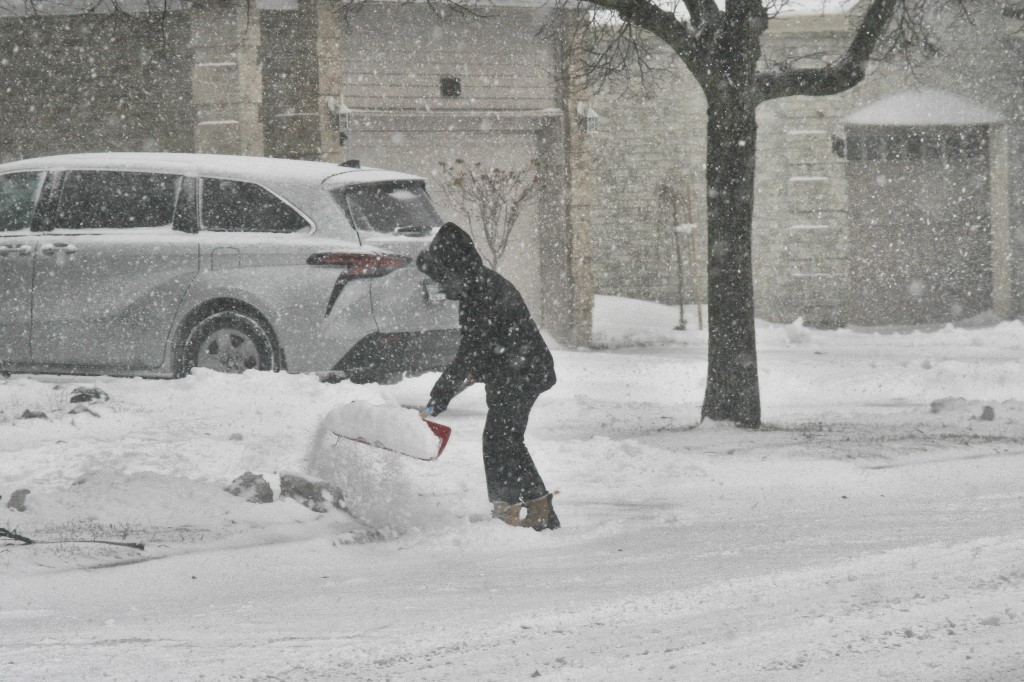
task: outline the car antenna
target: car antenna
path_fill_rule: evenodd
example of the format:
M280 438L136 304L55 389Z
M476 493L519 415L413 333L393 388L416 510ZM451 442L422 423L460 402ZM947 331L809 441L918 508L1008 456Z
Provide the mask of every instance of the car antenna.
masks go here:
M356 159L351 159L343 162L338 165L351 168L361 168L360 160Z

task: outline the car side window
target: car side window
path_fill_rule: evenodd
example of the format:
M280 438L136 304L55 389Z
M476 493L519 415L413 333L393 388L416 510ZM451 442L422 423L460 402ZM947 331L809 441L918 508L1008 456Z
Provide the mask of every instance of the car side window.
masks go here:
M32 224L44 174L40 172L20 172L0 175L0 232L28 231Z
M237 181L203 178L201 198L201 229L209 231L290 233L309 229L310 225L302 215L278 197L259 185Z
M114 171L69 171L65 175L61 188L54 225L55 229L69 229L130 228L168 226L173 224L175 205L181 185L181 176L160 174Z

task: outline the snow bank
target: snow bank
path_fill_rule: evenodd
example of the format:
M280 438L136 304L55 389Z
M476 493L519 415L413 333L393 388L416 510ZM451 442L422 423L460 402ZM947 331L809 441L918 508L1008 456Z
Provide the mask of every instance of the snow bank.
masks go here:
M192 551L205 551L213 547L259 545L283 538L301 537L307 532L300 528L314 517L308 510L288 499L271 504L251 504L224 491L220 485L151 471L132 473L103 468L89 471L62 488L50 489L33 485L24 512L12 512L0 517L0 525L40 543L20 548L17 554L8 554L9 568L21 573L35 573L43 569L90 568L119 563L140 561ZM108 542L142 543L145 551L104 544ZM336 529L342 532L357 529L354 523Z
M21 375L0 381L0 526L56 544L27 546L0 540L0 629L4 634L3 680L145 679L251 679L580 680L1024 680L1020 643L1024 640L1024 538L1019 520L1024 506L1024 323L975 321L936 327L832 330L757 322L765 428L755 431L700 421L707 357L706 338L687 309L688 330L676 331L676 307L600 297L594 324L613 352L554 350L559 383L537 401L526 439L546 484L555 490L562 530L540 534L491 521L479 443L487 406L483 386L469 387L443 416L454 432L443 458L425 462L336 438L327 428L332 407L360 400L375 405L423 404L436 373L385 386L323 383L311 376L256 372L231 377L201 370L179 381ZM284 469L347 482L351 511L396 541L361 543L380 536L344 512L315 513L290 499L252 505L221 490L245 470L263 475L273 488ZM88 413L70 414L69 393L81 384L95 385L111 396ZM146 542L146 550L67 542L91 538ZM4 506L20 488L31 489L24 513ZM47 413L47 419L21 419L25 409Z
M603 349L687 344L694 336L705 337L707 332L697 331L698 316L696 306L685 306L685 317L688 331L678 330L680 312L678 307L638 300L598 295L594 300L593 346ZM702 319L707 321L706 308L702 313Z

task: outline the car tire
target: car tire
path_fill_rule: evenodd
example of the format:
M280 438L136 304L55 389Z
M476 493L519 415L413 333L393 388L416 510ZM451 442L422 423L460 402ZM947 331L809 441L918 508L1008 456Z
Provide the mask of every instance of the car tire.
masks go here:
M194 367L202 367L226 373L240 373L250 369L266 371L280 371L279 355L273 335L265 323L255 317L236 310L226 310L214 313L202 319L185 336L179 356L179 376L187 375Z

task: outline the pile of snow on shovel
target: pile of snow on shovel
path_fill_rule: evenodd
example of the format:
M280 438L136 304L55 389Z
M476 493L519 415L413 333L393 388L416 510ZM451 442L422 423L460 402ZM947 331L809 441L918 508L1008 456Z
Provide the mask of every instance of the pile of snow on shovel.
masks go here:
M308 451L306 465L309 472L341 490L348 513L385 536L396 537L417 530L430 530L448 526L455 520L429 488L428 468L439 466L436 462L418 461L436 459L440 442L415 410L398 406L374 405L360 400L335 407L321 420Z

